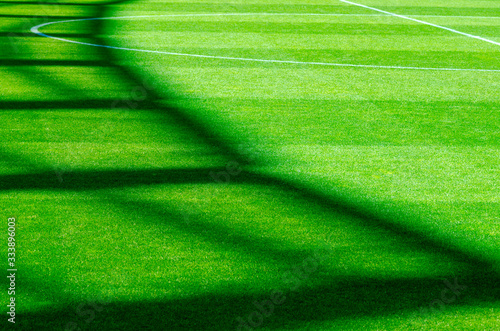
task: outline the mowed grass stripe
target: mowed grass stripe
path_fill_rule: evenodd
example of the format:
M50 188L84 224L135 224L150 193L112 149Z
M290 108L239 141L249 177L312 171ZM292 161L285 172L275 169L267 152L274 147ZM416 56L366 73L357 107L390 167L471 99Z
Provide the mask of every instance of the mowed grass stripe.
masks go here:
M393 50L389 51L381 50L346 50L342 49L326 50L310 49L306 48L298 49L291 47L283 47L263 50L257 47L247 48L216 49L210 48L187 48L179 47L174 51L185 54L200 54L212 56L239 57L268 60L268 59L307 62L312 61L324 63L354 64L382 66L399 66L436 68L481 69L500 70L500 56L497 52L457 51L413 51L407 50L403 51ZM189 61L181 60L173 55L169 62L172 66L189 68L195 65L209 67L216 65L220 68L247 68L251 67L256 68L268 67L280 68L287 67L304 68L302 64L264 64L256 62L248 62L211 59L193 59Z
M294 18L287 16L283 21L287 20L290 22L263 22L258 19L254 22L239 22L232 17L228 20L217 22L212 22L200 21L193 17L195 21L187 22L181 22L171 21L169 17L159 18L138 18L135 29L133 23L127 22L121 24L126 28L128 32L151 31L161 31L161 33L177 32L222 33L226 34L229 30L233 33L268 33L275 34L278 30L280 34L295 34L299 35L303 34L334 35L342 34L349 35L380 35L385 36L389 35L412 36L449 36L450 32L430 26L418 24L395 24L393 18L384 23L343 23L333 22L316 23L314 19L310 19L310 22L295 22ZM500 18L497 24L482 25L478 27L474 27L469 24L455 25L449 27L459 30L464 29L473 30L480 35L480 31L497 37L500 33ZM356 21L364 21L365 17L361 16ZM265 20L265 15L259 15L254 15ZM144 21L148 21L145 26Z
M224 157L215 154L213 149L192 138L190 133L179 127L173 119L168 119L156 113L119 109L103 108L105 109L81 109L77 110L63 109L55 111L31 110L6 111L0 112L0 119L11 124L8 128L0 129L1 134L5 137L0 145L0 149L16 153L44 165L50 169L51 165L66 169L130 169L215 167L224 162Z
M177 79L179 83L200 82L189 86L191 92L206 99L230 97L262 99L291 99L332 100L343 99L392 101L390 100L413 101L451 101L497 102L500 97L498 93L498 73L478 72L455 72L379 69L338 68L334 70L328 68L303 66L299 68L291 66L284 68L199 68L171 67L169 71L172 78ZM311 103L311 112L316 110L315 104Z
M116 39L120 40L116 46L133 46L126 40L132 40L134 47L139 49L154 50L170 50L174 47L186 47L225 48L249 47L262 48L265 52L266 48L283 48L287 47L298 49L302 48L317 49L350 49L357 50L362 49L385 50L407 50L430 51L442 50L451 51L496 51L498 46L462 36L451 34L447 36L417 36L407 37L403 35L381 36L359 35L323 35L309 34L293 35L277 33L224 33L172 32L167 35L160 33L136 33L133 37L116 35Z
M164 14L169 12L180 13L236 13L297 13L301 14L306 13L320 13L351 14L356 13L365 14L366 10L351 7L336 1L329 4L308 4L303 2L299 4L279 3L271 3L267 2L263 4L253 3L245 4L243 3L235 4L227 2L218 3L214 2L193 2L187 3L155 1L148 1L146 10L143 2L138 2L129 4L124 8L126 12L132 12L136 15L147 15ZM122 16L119 10L116 16Z
M233 122L242 124L247 120L255 124L245 126L246 138L249 139L258 137L265 138L269 145L278 144L286 138L294 141L299 145L312 145L365 146L387 144L394 146L466 146L500 148L500 127L497 119L500 112L500 102L430 101L413 102L390 100L383 101L371 100L354 100L355 95L351 94L351 98L323 100L307 98L285 99L264 99L220 98L211 100L213 104L220 105L220 111L224 117L230 117ZM286 123L301 122L300 126L292 128ZM314 104L315 111L311 113L311 104Z

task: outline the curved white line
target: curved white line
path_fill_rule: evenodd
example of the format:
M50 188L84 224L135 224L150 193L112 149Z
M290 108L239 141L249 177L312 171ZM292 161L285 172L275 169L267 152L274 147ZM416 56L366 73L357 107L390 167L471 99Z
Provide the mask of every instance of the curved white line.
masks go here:
M178 56L213 59L232 60L252 62L290 64L327 66L344 67L373 68L376 69L396 69L419 70L448 71L463 71L486 72L500 72L500 69L478 69L456 68L423 67L401 66L391 66L369 65L341 63L315 62L258 59L237 57L213 56L208 55L170 52L139 49L113 46L88 43L61 38L49 35L39 31L43 27L50 25L65 23L98 20L115 20L145 18L170 17L227 16L253 16L257 15L276 16L290 16L294 15L319 16L394 16L394 14L383 15L357 14L323 14L309 13L305 14L283 13L216 13L214 14L183 14L161 15L128 16L118 17L109 17L91 18L57 21L45 23L33 27L29 30L37 35L65 42L89 46L120 50L131 51Z

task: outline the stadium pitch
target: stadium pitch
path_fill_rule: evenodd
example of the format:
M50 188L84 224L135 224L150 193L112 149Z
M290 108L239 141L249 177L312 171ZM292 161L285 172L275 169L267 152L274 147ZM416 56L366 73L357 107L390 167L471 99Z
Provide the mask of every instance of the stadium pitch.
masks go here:
M500 4L490 0L365 0L353 1L293 0L211 1L147 0L75 3L3 2L0 8L0 73L3 141L0 146L0 198L6 230L8 219L16 219L16 294L2 293L3 302L15 301L16 327L41 330L432 330L500 330L500 170ZM3 240L7 263L7 234ZM5 315L2 324L12 326Z

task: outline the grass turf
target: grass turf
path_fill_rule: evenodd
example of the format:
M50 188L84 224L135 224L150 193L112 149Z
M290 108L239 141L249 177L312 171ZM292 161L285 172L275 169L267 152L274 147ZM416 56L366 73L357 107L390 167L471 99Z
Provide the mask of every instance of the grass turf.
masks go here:
M498 147L498 72L402 70L363 68L335 68L309 65L277 64L120 52L119 56L126 60L130 55L150 74L170 78L186 91L188 108L195 109L194 114L231 141L243 142L265 155L266 159L260 170L307 182L326 193L337 190L339 181L347 188L346 192L361 192L378 200L414 205L429 219L424 228L430 226L447 240L453 237L466 249L499 260L499 212L477 213L477 202L498 203L497 179ZM476 69L498 69L499 46L396 17L380 16L307 16L307 13L378 14L370 10L339 3L318 10L317 3L300 7L282 4L279 13L306 15L197 16L152 18L110 22L119 32L111 38L120 46L185 53L293 61L345 63L373 65ZM495 31L500 25L499 19L480 19L477 24L474 15L483 15L481 7L495 7L489 2L452 8L459 17L419 18L433 23L495 39ZM406 8L393 8L391 2L376 2L379 8L400 13ZM406 13L415 14L421 9L429 10L434 2L425 2ZM248 13L249 9L244 6L218 10ZM141 15L145 12L125 7L124 15ZM193 13L200 4L183 6L186 13ZM261 13L275 12L273 4ZM431 217L439 209L439 220ZM220 5L205 3L215 9ZM421 229L421 223L411 225Z
M500 219L498 204L498 72L391 70L242 62L101 50L39 38L15 36L16 53L9 52L13 39L4 42L2 85L2 116L9 126L4 129L1 202L8 215L18 215L20 288L18 312L22 327L44 329L140 329L237 330L238 316L267 330L355 330L362 326L372 330L425 329L493 329L498 327L498 246ZM47 27L44 31L95 43L95 32L103 42L118 46L209 55L379 65L498 69L498 46L390 16L253 16L183 17L105 22L105 28L78 22ZM310 1L254 1L250 3L140 1L107 8L107 13L85 7L56 13L61 16L136 15L209 13L290 13L375 14L367 10L338 2ZM420 2L371 1L363 3L405 15L495 16L499 6L492 1ZM427 21L496 40L500 19L465 17L418 17ZM227 149L243 150L257 162L229 175L229 185L217 183L209 174L224 172L235 159ZM258 323L256 302L264 302L278 289L286 299ZM440 307L445 280L467 285L454 301ZM152 87L134 109L123 107L144 84L133 75L147 77ZM3 31L23 33L23 20L10 17ZM123 108L112 109L118 99ZM158 103L156 91L164 98Z

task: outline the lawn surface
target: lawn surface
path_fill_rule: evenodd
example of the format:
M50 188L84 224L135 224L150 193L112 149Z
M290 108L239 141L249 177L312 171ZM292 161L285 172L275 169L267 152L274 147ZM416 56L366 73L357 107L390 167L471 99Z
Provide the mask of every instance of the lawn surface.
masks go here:
M3 218L17 217L17 326L27 329L68 330L257 330L500 330L499 278L500 266L500 93L500 4L494 1L361 1L365 5L406 17L398 17L339 1L139 1L109 4L92 2L62 5L1 3L0 10L0 115L2 122L0 198ZM41 27L43 33L80 42L157 52L153 53L85 46L37 36L29 32L32 26L58 20L125 16L136 18L76 21ZM407 19L412 18L486 39L481 40ZM10 299L3 290L2 303Z

